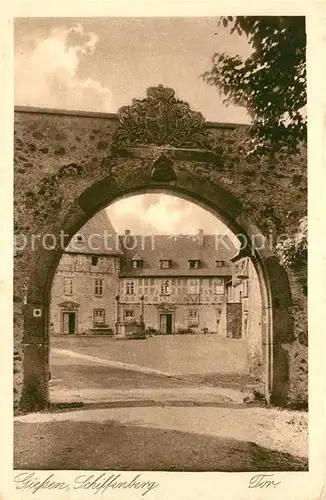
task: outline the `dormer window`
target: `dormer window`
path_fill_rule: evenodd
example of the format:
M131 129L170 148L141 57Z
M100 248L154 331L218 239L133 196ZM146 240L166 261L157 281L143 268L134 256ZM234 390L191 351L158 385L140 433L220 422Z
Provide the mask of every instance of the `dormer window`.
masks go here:
M143 261L141 257L137 254L132 258L132 266L134 269L141 268L143 263Z
M84 236L80 234L77 234L74 239L75 242L79 244L84 243Z
M217 260L215 261L216 263L216 267L223 267L225 264L225 262L221 260Z
M200 260L193 259L188 261L189 269L198 269L200 265Z
M134 269L139 268L143 267L142 266L142 260L133 260L132 263L132 265Z
M163 269L168 269L172 266L170 266L171 260L169 259L163 259L161 260L160 261L160 268Z
M98 262L98 258L99 260L98 256L92 256L91 258L92 266L97 266Z

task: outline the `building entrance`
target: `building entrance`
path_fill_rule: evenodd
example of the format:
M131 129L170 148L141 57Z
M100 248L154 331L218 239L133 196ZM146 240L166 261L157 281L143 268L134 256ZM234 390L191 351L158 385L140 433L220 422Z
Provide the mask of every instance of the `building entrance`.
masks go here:
M163 334L172 334L173 332L173 326L172 328L173 323L172 319L173 315L170 313L166 314L160 314L160 332Z
M76 313L74 312L67 312L63 313L63 333L66 334L75 334L76 324Z

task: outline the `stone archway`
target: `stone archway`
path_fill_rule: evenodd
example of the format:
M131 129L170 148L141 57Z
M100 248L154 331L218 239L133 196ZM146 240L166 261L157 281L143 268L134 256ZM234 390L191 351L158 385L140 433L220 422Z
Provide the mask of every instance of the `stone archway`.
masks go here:
M149 90L147 99L121 110L119 125L113 117L91 116L89 123L64 114L51 119L43 111L21 112L19 127L20 137L44 137L44 123L48 141L66 141L74 151L69 155L76 161L53 166L58 156L55 151L48 156L46 166L40 160L40 170L34 173L32 188L18 183L18 194L28 220L28 232L30 239L34 231L40 235L40 240L48 235L57 242L61 241L62 233L66 234L65 244L97 212L114 201L130 195L156 191L174 194L190 200L219 216L233 232L246 235L261 285L263 310L262 331L265 395L271 401L286 400L289 387L289 374L288 357L283 345L293 342L293 328L290 309L292 302L287 275L268 245L268 240L253 219L232 185L226 190L227 180L219 157L209 145L208 127L200 113L192 112L187 104L176 101L172 89L158 88ZM54 273L63 249L57 243L52 250L40 244L36 249L26 248L16 256L16 279L15 296L18 308L17 319L23 317L23 322L16 322L17 338L22 331L23 361L23 382L21 404L31 410L44 407L48 401L48 381L49 347L48 314L50 290ZM99 140L96 147L87 149L92 153L101 151L101 158L93 158L93 163L80 161L80 155L76 155L76 134L93 135L100 121L105 127L106 140ZM257 250L254 243L259 235L266 244ZM23 298L22 283L29 283ZM135 120L135 109L143 121ZM27 130L27 124L31 119L34 125ZM173 122L173 126L165 127L169 120ZM33 204L37 192L40 198ZM19 212L16 221L22 220Z
M24 388L23 399L25 407L33 400L41 408L48 400L48 377L49 335L47 323L50 291L52 280L61 251L40 249L37 261L42 263L36 267L32 275L24 313L25 325L24 352ZM265 394L267 398L280 399L286 395L288 381L287 367L282 359L282 364L278 361L284 357L284 352L281 344L289 342L291 333L290 326L290 319L288 311L290 295L283 296L287 278L274 256L265 248L253 254L253 260L261 283L263 308L262 341L263 345ZM134 181L127 177L124 184L120 186L120 193L110 190L101 198L96 197L96 203L94 207L94 190L99 190L99 185L92 186L82 193L76 202L79 206L79 211L73 205L66 217L64 229L67 235L71 236L91 217L99 210L122 196L157 191L173 193L199 203L213 213L220 215L233 231L248 235L249 241L261 233L252 221L237 206L235 211L234 198L223 191L223 204L214 202L217 199L221 200L221 189L217 186L211 187L209 195L203 196L202 177L192 176L192 189L190 189L186 178L182 180L183 174L181 168L177 173L178 182L176 186L162 184L151 187L151 181L145 177L142 184L134 185ZM50 231L59 241L59 226ZM32 313L36 308L43 312L42 317L37 317ZM150 176L151 166L149 161L148 174ZM108 179L104 179L103 183L107 185Z

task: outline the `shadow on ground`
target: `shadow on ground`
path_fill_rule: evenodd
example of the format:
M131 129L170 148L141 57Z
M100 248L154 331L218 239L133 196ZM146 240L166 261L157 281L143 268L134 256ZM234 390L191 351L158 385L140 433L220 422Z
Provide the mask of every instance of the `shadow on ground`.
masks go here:
M168 400L164 401L148 400L143 398L140 400L124 400L108 402L93 402L89 403L77 402L73 402L53 403L42 412L67 412L85 410L107 409L116 408L150 408L157 407L162 408L169 407L182 407L223 408L241 409L246 408L266 408L271 407L264 403L255 401L244 404L245 403L235 403L230 399L222 402L177 400L170 401Z
M156 429L131 424L125 425L112 421L98 423L86 422L56 421L58 422L30 423L15 422L14 443L14 469L59 470L111 470L186 471L190 472L203 471L245 472L258 471L299 471L308 470L308 460L266 448L253 443L227 438L175 431Z

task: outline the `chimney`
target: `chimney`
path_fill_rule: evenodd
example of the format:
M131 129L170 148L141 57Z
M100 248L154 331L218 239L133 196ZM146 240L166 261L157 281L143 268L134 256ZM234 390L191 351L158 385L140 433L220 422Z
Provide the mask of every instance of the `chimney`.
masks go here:
M202 247L204 244L204 233L203 229L199 229L198 232L197 236L198 240L198 246Z
M128 235L130 235L131 231L130 229L126 229L125 232L126 237Z

